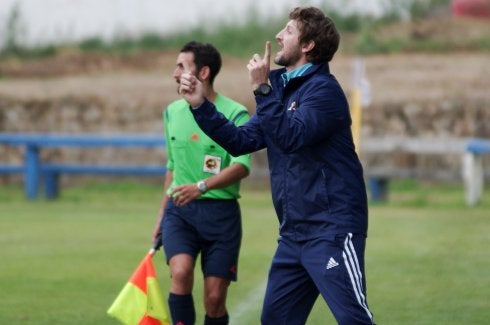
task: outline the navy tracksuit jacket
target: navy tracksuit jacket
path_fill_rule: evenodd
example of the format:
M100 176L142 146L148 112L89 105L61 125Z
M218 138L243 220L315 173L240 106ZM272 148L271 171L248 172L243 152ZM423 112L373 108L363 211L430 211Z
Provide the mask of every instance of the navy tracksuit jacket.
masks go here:
M367 234L367 199L362 167L355 151L351 130L351 120L347 100L343 91L334 76L330 74L328 64L319 64L311 67L300 77L290 80L285 87L281 75L286 69L272 70L269 77L274 91L268 96L256 96L257 105L256 112L247 123L237 128L216 111L213 104L207 101L200 107L192 111L198 124L210 137L235 156L267 148L273 202L280 224L280 235L295 241L301 241L344 233Z

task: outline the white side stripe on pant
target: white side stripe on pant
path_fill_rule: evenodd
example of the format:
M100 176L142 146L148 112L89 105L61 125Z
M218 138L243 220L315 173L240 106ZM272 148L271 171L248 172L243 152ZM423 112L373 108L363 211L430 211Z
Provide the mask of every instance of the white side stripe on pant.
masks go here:
M372 315L367 306L366 300L365 296L363 292L362 277L362 273L360 269L358 260L356 252L352 242L352 233L349 233L345 240L344 244L343 257L346 268L349 274L350 279L358 302L366 312L369 318L372 319Z

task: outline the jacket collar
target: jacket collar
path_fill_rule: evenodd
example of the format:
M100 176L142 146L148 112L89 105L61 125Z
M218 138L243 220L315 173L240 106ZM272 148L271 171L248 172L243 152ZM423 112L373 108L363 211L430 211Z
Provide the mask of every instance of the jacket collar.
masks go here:
M295 84L309 78L312 75L316 73L325 74L331 73L330 72L328 63L322 63L318 64L315 64L309 68L299 77L293 79L287 84ZM269 75L270 80L273 88L278 89L283 89L284 87L283 80L281 75L286 72L286 68L279 68L281 69L272 70Z

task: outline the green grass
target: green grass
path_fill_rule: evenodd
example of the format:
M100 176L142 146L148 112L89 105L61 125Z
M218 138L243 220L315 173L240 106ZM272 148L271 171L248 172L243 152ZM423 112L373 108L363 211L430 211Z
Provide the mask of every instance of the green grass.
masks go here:
M93 184L63 189L60 199L53 201L26 201L20 186L0 186L0 324L118 324L106 315L106 311L150 246L150 238L160 199L160 186L134 183L116 183L112 184ZM378 324L487 324L490 314L490 195L488 188L481 206L467 208L464 203L462 186L429 184L410 182L396 182L391 186L390 203L370 206L370 226L366 257L368 300ZM239 281L231 285L228 302L233 324L258 324L263 291L269 264L276 244L277 222L271 205L269 192L246 185L241 199L244 233L239 269ZM323 300L319 299L307 324L336 324ZM162 253L158 252L154 258L162 291L168 292L169 277ZM198 315L198 324L202 322L202 278L198 269L194 294Z

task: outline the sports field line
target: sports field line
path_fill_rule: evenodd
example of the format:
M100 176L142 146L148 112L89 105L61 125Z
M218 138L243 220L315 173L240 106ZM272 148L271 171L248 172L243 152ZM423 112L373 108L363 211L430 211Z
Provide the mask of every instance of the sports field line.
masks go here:
M235 324L245 324L240 321L244 316L247 313L257 308L261 308L263 306L257 304L261 304L262 298L265 291L267 280L266 280L251 290L249 292L247 296L235 307L231 310L230 317L230 323Z

